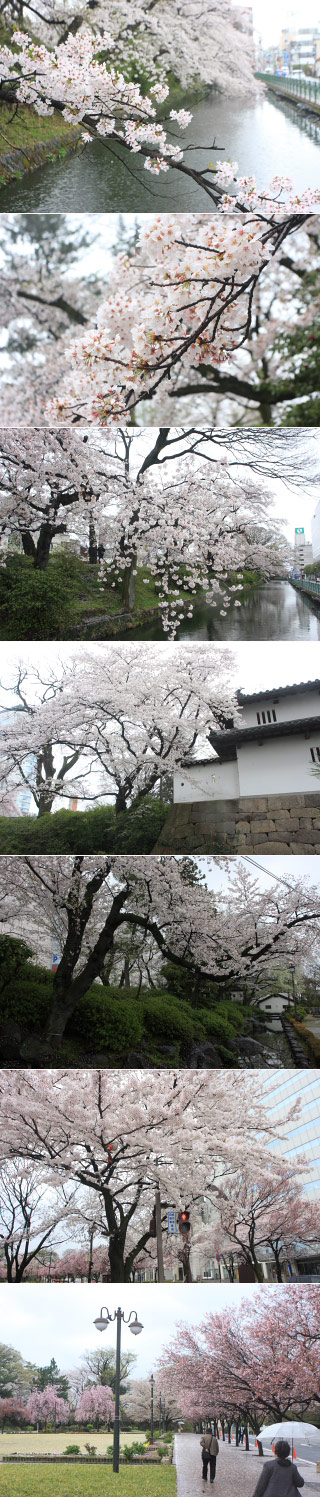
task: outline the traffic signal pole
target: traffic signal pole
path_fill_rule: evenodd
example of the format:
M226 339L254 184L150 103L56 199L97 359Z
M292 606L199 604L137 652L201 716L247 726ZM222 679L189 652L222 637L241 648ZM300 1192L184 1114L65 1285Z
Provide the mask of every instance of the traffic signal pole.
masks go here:
M156 1226L157 1249L158 1271L158 1283L164 1283L165 1281L163 1251L162 1229L161 1212L161 1204L160 1189L157 1185L155 1193L155 1204Z

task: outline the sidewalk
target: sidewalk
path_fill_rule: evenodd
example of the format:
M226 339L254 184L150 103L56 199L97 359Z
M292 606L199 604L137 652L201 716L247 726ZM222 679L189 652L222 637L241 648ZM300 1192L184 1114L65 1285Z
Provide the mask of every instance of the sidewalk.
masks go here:
M241 1446L236 1449L235 1444L229 1445L220 1440L217 1460L216 1479L214 1485L214 1497L252 1497L262 1467L263 1461L258 1456L254 1447L248 1452ZM202 1481L202 1468L200 1442L200 1434L183 1434L175 1437L174 1457L177 1470L177 1497L205 1497L205 1493L210 1494L209 1482L205 1485ZM316 1465L312 1462L298 1461L297 1465L304 1478L306 1497L309 1491L318 1492L320 1497L320 1475L316 1471ZM267 1451L263 1460L271 1459Z

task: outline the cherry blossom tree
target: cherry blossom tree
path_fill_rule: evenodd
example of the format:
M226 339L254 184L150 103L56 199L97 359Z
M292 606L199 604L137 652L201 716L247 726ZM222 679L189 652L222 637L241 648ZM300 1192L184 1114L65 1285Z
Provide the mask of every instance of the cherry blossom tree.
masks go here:
M68 1424L70 1417L70 1408L68 1402L64 1399L59 1397L54 1386L48 1384L42 1392L34 1389L28 1400L26 1407L26 1411L30 1423L35 1424L44 1424L45 1428L48 1421L53 1422L55 1428L60 1425Z
M294 1170L286 1163L275 1171L274 1177L255 1183L248 1181L244 1175L238 1178L228 1193L228 1198L220 1202L219 1221L199 1236L208 1237L211 1257L213 1246L227 1258L229 1248L233 1257L235 1252L253 1269L255 1280L262 1282L264 1278L262 1260L267 1255L274 1262L278 1282L282 1282L284 1266L290 1252L299 1249L317 1248L320 1238L320 1209L317 1202L311 1203L303 1192L299 1179L299 1169L305 1173L305 1166L297 1159Z
M32 559L36 568L43 569L47 566L53 540L59 535L76 533L79 541L88 546L89 560L93 562L98 560L98 550L94 527L93 513L99 500L100 506L107 502L108 488L113 492L111 477L106 466L103 450L96 443L93 449L83 438L66 430L49 434L32 428L0 434L0 533L6 541L13 535L21 538L24 553Z
M307 214L292 213L287 202L284 211L263 213L258 203L256 211L249 191L252 210L249 215L225 216L222 221L204 214L160 215L141 229L139 246L133 258L119 255L109 279L107 300L101 305L96 326L70 347L73 370L63 382L61 394L47 411L58 424L80 420L106 425L125 416L142 402L152 400L163 387L167 395L172 376L177 372L190 379L190 371L203 371L205 376L234 360L235 353L246 347L254 317L256 295L266 273L281 258L284 242L307 221Z
M162 1221L166 1224L168 1205L201 1202L204 1195L219 1203L219 1195L242 1167L245 1150L249 1171L255 1179L276 1168L265 1143L274 1137L274 1128L263 1107L258 1073L245 1077L235 1072L136 1072L126 1074L101 1071L10 1071L1 1073L2 1132L1 1151L3 1158L26 1158L48 1170L48 1179L55 1183L75 1181L92 1193L92 1198L102 1204L109 1243L110 1275L112 1282L129 1281L139 1258L153 1235L153 1207L156 1187L160 1190Z
M13 1397L0 1397L0 1423L1 1433L3 1434L6 1423L12 1426L18 1425L24 1422L28 1422L28 1415L26 1411L26 1407L20 1399Z
M115 40L110 31L104 30L97 38L89 27L83 26L68 31L55 47L40 44L26 32L14 30L14 51L7 46L0 49L0 68L3 95L19 103L33 106L40 115L52 114L59 109L66 121L83 126L82 139L85 145L98 137L112 150L115 144L143 156L145 169L155 174L172 169L183 172L191 181L201 185L210 202L218 203L222 199L223 208L234 205L234 197L226 196L223 187L237 176L237 163L211 163L202 171L187 165L180 145L168 138L162 119L156 116L156 106L168 99L169 89L166 83L158 81L152 83L148 94L141 91L138 83L129 81L112 63ZM279 194L288 191L287 180L276 177L269 188L258 192L253 178L239 178L235 202L241 206L253 200L263 205L267 198L277 201ZM290 186L286 203L287 212L319 203L320 193L308 190L300 199ZM182 130L192 121L192 115L184 109L170 109L168 118ZM193 14L194 24L200 14L195 0L189 0ZM169 25L172 18L172 6L166 6ZM210 16L210 5L205 9Z
M36 1263L43 1248L48 1243L63 1221L65 1230L65 1224L71 1204L70 1195L64 1189L58 1194L52 1192L49 1201L46 1183L41 1172L37 1171L27 1162L22 1163L18 1173L10 1163L2 1165L0 1171L0 1250L4 1257L8 1282L21 1281L30 1267Z
M187 89L199 82L218 86L219 90L231 94L257 93L258 86L253 74L254 60L251 41L241 15L217 0L185 0L182 13L179 0L131 0L129 13L124 0L111 0L107 9L104 0L80 0L74 4L69 0L61 6L51 0L30 0L30 4L17 0L5 0L4 11L7 18L22 27L24 21L52 44L53 36L60 42L78 31L84 23L98 37L108 21L116 43L116 55L125 76L140 76L141 70L151 79L172 72Z
M297 396L307 397L311 407L318 389L316 316L319 296L319 222L312 214L302 224L298 214L269 229L262 214L253 215L248 253L251 261L255 242L271 233L279 247L270 258L271 244L267 238L268 261L262 267L253 291L250 336L246 336L246 315L250 293L246 271L249 224L234 212L232 218L214 218L210 265L216 253L222 281L206 280L204 291L212 289L212 325L206 329L204 345L192 356L201 307L208 308L207 300L195 302L188 348L180 338L182 328L178 322L177 356L170 364L170 380L165 375L170 345L165 344L159 384L153 375L164 329L157 315L156 301L161 299L163 319L169 318L170 340L174 333L175 309L191 254L196 277L206 263L204 242L200 252L202 215L192 215L192 228L198 231L187 260L187 246L180 247L167 233L168 215L161 215L165 257L166 289L161 284L160 246L154 246L155 230L148 250L143 215L138 226L140 244L131 242L137 221L127 215L125 256L119 258L115 233L115 266L109 279L110 245L105 242L107 288L102 290L100 277L63 273L61 257L37 261L32 240L25 249L27 230L20 222L24 215L12 215L17 248L12 262L12 245L0 279L4 324L8 329L8 363L3 374L0 420L2 425L51 425L50 399L55 423L66 368L75 367L74 381L83 384L85 399L78 401L74 419L97 421L91 416L92 397L98 385L103 424L111 377L119 397L119 382L126 376L120 391L121 418L127 396L126 419L132 424L136 412L129 413L137 392L133 374L139 373L142 422L184 422L185 427L204 426L209 420L219 427L277 423L282 415L296 423ZM156 318L156 341L152 357L150 399L146 367L140 380L140 344L146 304L148 308L148 335ZM221 325L217 343L214 313L221 311L224 292L227 298L222 317L229 323L233 316L239 332L231 344L226 326L226 356L220 364ZM78 344L73 356L70 351L77 324L89 339L89 354ZM172 217L177 236L187 228L187 215ZM188 281L186 313L199 286L196 278L193 288ZM119 335L114 354L125 357L124 365L113 365L113 337ZM105 323L111 334L110 365L107 361ZM137 336L139 343L137 370L132 356ZM177 286L170 285L175 266L179 275ZM287 332L297 336L297 347L292 348ZM150 345L142 342L142 350L150 360ZM10 239L9 225L5 228L4 242ZM290 247L281 241L290 234ZM206 217L206 238L211 221ZM230 257L231 224L234 230ZM155 277L159 281L158 294L154 287ZM59 409L58 425L64 420Z
M18 663L11 680L4 681L1 694L5 713L1 737L0 782L6 801L12 786L28 785L39 815L50 812L57 798L61 801L68 793L88 803L100 804L104 797L114 800L116 815L130 805L139 805L158 783L162 773L169 774L207 738L213 726L221 728L230 719L238 720L238 711L231 681L232 657L226 648L209 661L206 646L198 646L196 667L192 648L182 645L171 657L150 646L147 659L143 646L130 644L98 647L91 653L89 648L61 652L60 659L50 665L43 654L43 666L33 664L32 646L29 650L29 660Z
M68 1280L73 1281L80 1279L89 1282L109 1275L109 1257L107 1247L99 1246L95 1248L81 1249L76 1248L67 1252L55 1262L53 1276L55 1280Z
M136 1378L130 1385L128 1391L122 1399L122 1407L125 1415L133 1425L148 1425L150 1421L151 1402L150 1379ZM174 1397L167 1393L166 1400L166 1428L170 1422L177 1422L181 1411ZM154 1380L153 1398L155 1418L160 1420L160 1399L162 1391L161 1380L157 1376Z
M159 1364L159 1371L164 1388L168 1387L180 1403L184 1417L198 1418L211 1417L222 1418L230 1424L233 1419L249 1422L257 1433L262 1425L294 1416L301 1418L319 1399L319 1297L317 1287L306 1284L263 1288L252 1301L247 1301L237 1309L224 1309L223 1314L207 1313L205 1321L197 1329L180 1325L175 1339L166 1349Z
M75 1411L75 1417L78 1424L85 1424L94 1422L98 1430L101 1423L110 1425L114 1418L115 1410L115 1403L112 1389L107 1385L93 1385L85 1388L80 1398Z
M314 953L319 937L319 890L292 877L290 884L263 889L245 873L241 864L235 876L231 876L227 892L218 893L187 883L183 875L183 858L113 857L2 858L0 872L4 887L2 919L13 935L22 920L28 922L29 942L38 950L38 911L41 915L41 930L55 931L60 942L62 955L53 979L52 1002L46 1033L46 1045L60 1046L68 1019L103 969L106 958L117 932L123 928L143 930L151 938L166 960L172 961L183 971L202 974L205 981L215 982L217 992L231 991L235 981L269 967L271 958L293 955L301 961L310 950L310 942Z
M244 568L258 569L264 577L282 571L289 555L279 523L270 514L272 502L265 487L247 474L235 475L226 461L199 460L192 452L187 461L178 464L171 481L165 481L154 458L155 472L150 474L151 463L142 465L137 479L130 476L129 461L122 472L117 446L113 460L103 441L59 429L58 434L29 431L0 435L0 533L5 541L19 535L25 554L33 558L34 567L43 569L48 563L52 541L61 533L77 534L78 542L87 544L89 562L96 563L101 558L101 584L122 585L124 607L134 608L137 566L150 568L157 587L164 628L173 637L185 606L182 589L191 595L188 616L192 616L193 597L199 585L216 606L241 605L241 576ZM123 445L130 461L130 433L123 433Z

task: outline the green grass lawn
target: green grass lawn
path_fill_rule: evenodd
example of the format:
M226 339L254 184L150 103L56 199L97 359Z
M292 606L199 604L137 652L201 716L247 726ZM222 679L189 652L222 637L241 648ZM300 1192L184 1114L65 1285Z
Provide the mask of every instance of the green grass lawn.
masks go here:
M65 137L66 147L74 135L74 129L64 121L59 111L50 116L41 116L36 111L25 106L19 105L18 112L13 119L14 111L12 105L2 103L0 110L0 154L4 154L10 149L18 148L28 152L28 147L49 142L60 134Z
M176 1474L174 1466L151 1467L147 1468L140 1466L122 1468L117 1476L109 1467L83 1467L79 1465L52 1468L34 1465L26 1467L10 1465L0 1467L0 1497L116 1497L116 1493L121 1497L176 1497Z
M80 1447L82 1454L86 1455L85 1446L87 1441L96 1446L96 1455L104 1455L112 1444L113 1438L113 1432L91 1430L87 1431L69 1430L43 1432L16 1430L10 1432L6 1431L0 1436L0 1458L4 1455L13 1454L22 1455L39 1454L62 1454L70 1443L77 1443ZM140 1430L121 1431L120 1436L121 1446L144 1440L144 1432Z

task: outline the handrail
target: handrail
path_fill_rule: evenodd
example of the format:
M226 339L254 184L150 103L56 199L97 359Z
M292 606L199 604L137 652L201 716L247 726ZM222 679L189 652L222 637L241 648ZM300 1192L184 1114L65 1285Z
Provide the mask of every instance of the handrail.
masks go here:
M320 597L320 581L310 579L306 578L302 579L290 578L289 580L294 587L303 591L308 591L314 596Z
M319 80L314 78L300 79L286 76L280 73L276 74L256 72L255 77L261 81L278 88L282 91L295 98L308 99L320 105L320 84Z

